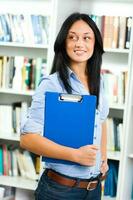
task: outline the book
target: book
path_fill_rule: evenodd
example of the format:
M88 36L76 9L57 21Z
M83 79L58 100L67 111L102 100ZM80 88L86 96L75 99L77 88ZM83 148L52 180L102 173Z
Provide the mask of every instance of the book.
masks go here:
M37 176L34 163L33 162L32 158L29 152L28 151L24 151L23 154L23 163L25 171L25 176L30 179L35 180L37 180Z
M118 48L118 44L119 32L119 17L118 16L114 16L113 19L113 31L112 44L112 48Z
M109 169L109 171L107 177L105 181L104 188L104 194L105 196L116 197L117 186L118 178L118 171L119 165L117 161L108 161Z
M132 21L132 17L127 17L126 28L126 39L125 48L128 49L130 48L130 43L131 31Z
M3 175L3 149L1 144L0 147L0 175Z
M118 44L119 48L125 49L123 48L125 48L126 34L126 17L124 16L120 16L119 19L119 39Z

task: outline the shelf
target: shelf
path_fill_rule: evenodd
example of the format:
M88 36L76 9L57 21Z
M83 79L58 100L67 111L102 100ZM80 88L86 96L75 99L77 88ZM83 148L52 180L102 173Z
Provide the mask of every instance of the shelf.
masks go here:
M8 196L10 197L5 197L1 199L3 200L14 200L15 197L13 196Z
M112 109L124 110L125 109L125 105L123 104L109 104L109 108Z
M120 159L120 151L108 151L107 154L108 159L115 160L119 161Z
M18 95L31 96L34 94L34 91L30 90L31 91L18 91L11 89L4 89L0 88L0 93L9 94Z
M116 200L116 198L114 197L104 196L103 195L102 200Z
M3 56L23 56L31 58L39 58L37 57L43 58L47 58L48 50L48 45L36 44L32 44L34 45L30 44L17 43L7 42L9 43L0 42L0 55Z
M37 186L37 181L32 180L20 177L16 177L4 176L0 176L0 185L7 186L15 187L18 188L31 190L35 190Z
M133 159L133 154L129 154L129 156L128 157Z
M13 133L12 134L2 133L0 130L0 139L7 140L16 141L20 141L20 135L19 135L16 133L17 134Z
M98 2L96 1L101 2L110 2L121 3L125 3L125 0L109 0L111 1L105 0L93 0L94 2ZM126 0L127 3L132 3L133 1L131 0Z
M121 49L115 48L117 49L109 48L107 49L106 47L104 50L105 52L118 53L124 53L128 54L129 53L129 49Z
M27 44L23 43L9 42L0 42L0 46L9 47L14 47L27 48L42 49L46 49L44 50L48 49L48 45L42 44Z

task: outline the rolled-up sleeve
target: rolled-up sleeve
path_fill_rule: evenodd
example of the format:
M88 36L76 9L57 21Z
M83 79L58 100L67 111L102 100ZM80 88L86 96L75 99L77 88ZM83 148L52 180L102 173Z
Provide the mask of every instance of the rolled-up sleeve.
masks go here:
M44 78L41 82L35 93L32 98L32 101L31 106L28 111L27 115L21 120L21 134L34 133L38 133L42 134L44 125L44 115L45 97L45 92L48 91L54 91L55 89L53 83L48 78Z

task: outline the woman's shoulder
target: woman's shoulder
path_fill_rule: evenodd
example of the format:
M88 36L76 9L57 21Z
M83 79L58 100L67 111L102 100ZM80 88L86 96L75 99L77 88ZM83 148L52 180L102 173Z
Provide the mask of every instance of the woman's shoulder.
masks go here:
M40 79L40 83L44 81L46 82L47 81L53 81L57 80L58 74L57 76L57 72L55 72L55 73L47 75L42 76L41 81Z
M56 91L60 90L61 86L58 76L58 74L56 71L55 73L48 75L42 77L39 84L40 87L45 88L45 90L50 90L48 91L54 90L52 91L56 90Z

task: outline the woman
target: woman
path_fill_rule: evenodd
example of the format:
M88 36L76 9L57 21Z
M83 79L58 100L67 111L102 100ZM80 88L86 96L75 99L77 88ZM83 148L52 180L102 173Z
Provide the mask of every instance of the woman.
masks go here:
M42 175L35 193L36 200L80 200L84 199L89 200L101 200L101 181L108 169L106 150L106 132L104 120L106 119L108 112L108 107L103 91L103 83L100 74L100 70L102 61L103 47L102 39L99 31L96 25L87 14L73 13L64 22L56 39L54 47L55 54L53 63L52 74L42 80L38 88L33 97L32 104L27 117L21 128L21 139L20 143L22 147L37 154L52 158L67 160L80 164L81 165L69 165L53 163L46 163L46 169ZM77 94L92 94L97 96L97 107L95 119L94 140L94 144L83 146L78 149L75 149L57 144L44 137L41 136L44 124L43 123L44 119L43 115L44 111L44 95L46 91L48 91Z

